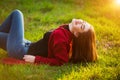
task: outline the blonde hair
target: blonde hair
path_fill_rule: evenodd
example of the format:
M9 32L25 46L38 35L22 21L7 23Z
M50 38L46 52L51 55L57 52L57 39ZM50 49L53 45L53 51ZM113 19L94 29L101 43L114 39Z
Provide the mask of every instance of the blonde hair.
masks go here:
M74 62L72 63L83 62L92 62L97 60L97 56L96 45L96 39L95 32L93 28L94 27L90 27L92 28L87 31L82 33L80 33L78 37L74 37L73 39L72 46L72 56L70 61Z

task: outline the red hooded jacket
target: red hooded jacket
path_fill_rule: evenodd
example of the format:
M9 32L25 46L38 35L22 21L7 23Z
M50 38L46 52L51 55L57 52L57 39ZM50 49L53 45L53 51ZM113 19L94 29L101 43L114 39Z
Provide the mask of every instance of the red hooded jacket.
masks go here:
M69 57L70 43L72 40L72 36L73 36L71 32L64 28L63 27L67 25L63 25L53 31L51 35L50 36L48 44L48 56L46 57L39 56L35 56L35 63L40 64L40 63L52 65L63 65L63 64L68 62L69 61Z

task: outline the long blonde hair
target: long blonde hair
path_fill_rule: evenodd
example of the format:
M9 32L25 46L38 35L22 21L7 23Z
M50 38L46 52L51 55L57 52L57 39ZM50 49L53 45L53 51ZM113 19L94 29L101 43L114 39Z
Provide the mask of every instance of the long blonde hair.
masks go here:
M93 28L93 27L86 32L80 33L78 37L77 38L75 37L73 38L72 47L72 56L70 61L74 62L72 63L83 62L90 62L98 60L97 59L96 43L96 39L95 32Z

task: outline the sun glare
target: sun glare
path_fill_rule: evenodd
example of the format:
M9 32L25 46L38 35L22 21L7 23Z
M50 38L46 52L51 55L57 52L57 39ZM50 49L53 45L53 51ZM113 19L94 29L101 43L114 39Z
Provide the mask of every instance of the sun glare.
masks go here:
M116 4L120 5L120 0L116 0Z

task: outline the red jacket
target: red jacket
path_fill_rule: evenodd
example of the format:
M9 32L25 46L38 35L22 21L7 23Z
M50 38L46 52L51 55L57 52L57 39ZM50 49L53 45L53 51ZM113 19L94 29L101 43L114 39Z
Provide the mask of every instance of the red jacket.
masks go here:
M50 36L48 44L48 57L36 56L35 57L35 63L40 64L38 63L42 63L52 65L61 65L68 62L69 61L69 57L70 43L72 40L72 36L73 36L71 32L66 29L62 28L66 25L63 25L58 28L54 30Z

